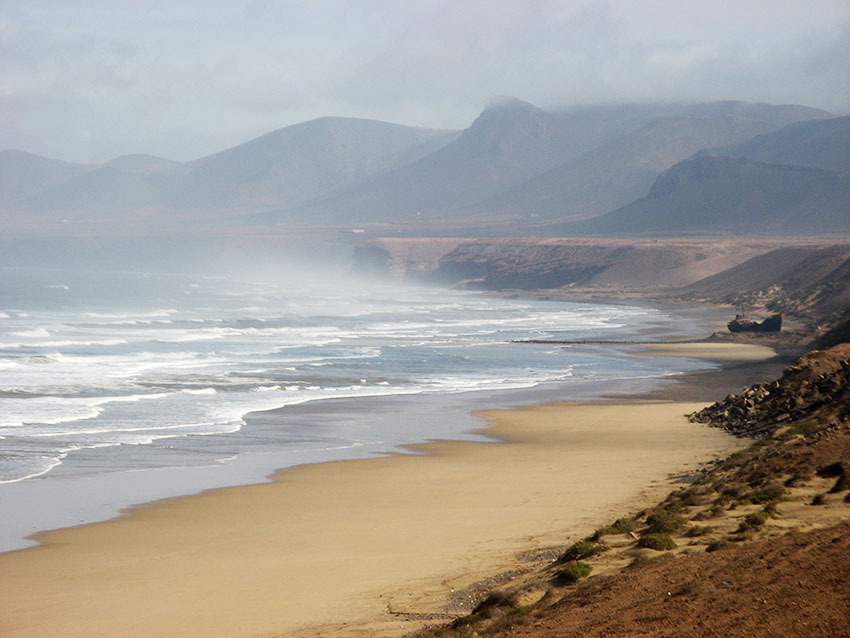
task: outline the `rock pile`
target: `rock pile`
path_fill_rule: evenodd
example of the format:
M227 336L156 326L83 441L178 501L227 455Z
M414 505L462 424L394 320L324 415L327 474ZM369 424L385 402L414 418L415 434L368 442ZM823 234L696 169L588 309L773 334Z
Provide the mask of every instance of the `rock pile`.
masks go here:
M847 420L850 416L850 344L844 343L827 350L810 352L799 360L797 364L786 369L780 379L769 383L759 383L691 415L690 421L706 423L722 428L738 436L761 438L772 435L778 428L792 424L804 426L807 419L817 418L818 422Z

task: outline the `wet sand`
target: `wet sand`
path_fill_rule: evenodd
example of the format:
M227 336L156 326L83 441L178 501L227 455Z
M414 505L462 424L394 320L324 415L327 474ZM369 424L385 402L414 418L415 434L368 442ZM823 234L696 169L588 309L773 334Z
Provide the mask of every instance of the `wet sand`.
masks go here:
M427 613L439 612L448 594L484 577L514 567L516 552L572 541L619 514L652 503L669 489L669 478L742 445L721 431L688 422L684 416L704 403L622 400L585 404L556 404L481 413L490 425L485 432L507 443L439 441L410 447L420 453L302 466L277 472L272 483L221 489L137 507L119 519L37 535L44 546L0 555L0 633L4 636L177 636L398 635L415 628L392 612ZM733 360L737 344L712 344L714 357ZM416 414L400 414L398 418L415 419Z

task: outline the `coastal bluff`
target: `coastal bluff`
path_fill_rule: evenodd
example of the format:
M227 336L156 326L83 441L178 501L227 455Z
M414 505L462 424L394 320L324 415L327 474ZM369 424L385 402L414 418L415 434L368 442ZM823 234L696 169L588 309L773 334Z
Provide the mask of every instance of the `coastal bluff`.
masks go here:
M671 239L492 238L478 239L451 238L375 238L360 243L354 250L354 266L359 272L405 281L422 281L454 286L483 289L515 289L596 288L600 289L646 291L684 287L740 265L754 258L791 245L808 250L818 250L829 243L823 239L746 239L724 238Z

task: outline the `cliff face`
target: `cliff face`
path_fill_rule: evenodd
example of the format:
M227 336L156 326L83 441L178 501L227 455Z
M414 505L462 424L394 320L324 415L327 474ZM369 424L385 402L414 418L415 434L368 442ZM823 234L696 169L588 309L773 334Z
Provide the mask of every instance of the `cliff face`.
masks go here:
M754 241L525 239L374 239L357 246L354 257L359 270L400 279L422 279L446 285L457 285L486 289L512 288L527 289L582 287L647 290L686 285L739 264L754 256L768 252L776 244Z

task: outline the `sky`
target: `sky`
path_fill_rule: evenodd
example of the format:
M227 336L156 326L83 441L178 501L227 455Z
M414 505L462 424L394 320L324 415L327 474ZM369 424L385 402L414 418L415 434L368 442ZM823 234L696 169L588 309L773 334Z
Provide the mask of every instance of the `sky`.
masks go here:
M30 0L4 0L0 5L0 150L15 148L66 161L101 163L123 154L146 153L184 162L219 151L281 127L323 116L361 117L434 128L465 128L494 96L511 95L543 107L657 101L690 102L729 99L810 105L839 114L850 113L850 1L842 0Z

